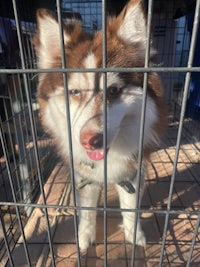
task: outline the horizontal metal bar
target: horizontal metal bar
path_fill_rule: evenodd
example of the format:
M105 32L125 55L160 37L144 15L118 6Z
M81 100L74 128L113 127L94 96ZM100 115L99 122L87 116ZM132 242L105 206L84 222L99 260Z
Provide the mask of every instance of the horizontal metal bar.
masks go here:
M64 69L60 68L44 69L0 69L0 75L1 73L8 74L13 74L32 73L30 74L37 73L81 73L92 72L96 73L103 72L123 72L121 73L128 72L143 72L141 73L150 72L154 72L158 73L167 72L171 73L180 72L186 73L189 72L200 72L200 67L146 67L122 68L110 68L106 67L108 68L92 68L88 69L84 68L85 69L77 68L69 68Z
M95 207L97 208L91 207L85 207L61 205L33 204L29 203L23 204L25 203L9 202L0 202L0 206L9 206L22 207L27 206L29 207L42 209L47 208L63 209L80 210L85 210L100 211L119 212L129 212L144 213L163 214L169 214L173 215L173 214L177 215L181 214L190 215L197 215L197 217L200 213L200 210L196 211L188 211L184 209L182 210L167 210L161 209L163 210L153 209L145 209L141 208L137 209L126 209L113 207L105 207L107 208L101 207Z

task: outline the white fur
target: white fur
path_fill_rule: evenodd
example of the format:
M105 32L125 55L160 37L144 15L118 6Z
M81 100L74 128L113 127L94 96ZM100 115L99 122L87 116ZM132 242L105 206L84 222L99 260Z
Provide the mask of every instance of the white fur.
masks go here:
M55 20L50 17L47 18L49 19L41 20L40 21L41 24L40 27L42 29L42 33L40 35L40 44L41 44L38 63L40 68L51 68L51 66L54 61L54 56L57 54L61 53L61 49L60 32L59 24ZM71 37L64 32L64 43L65 43L69 42L70 38ZM48 38L52 42L47 42Z
M94 243L94 242L96 238L96 211L87 210L83 210L80 212L79 219L80 223L79 224L79 245L82 250L87 249L90 244ZM93 184L89 185L89 184L79 191L78 198L78 202L80 207L94 207L94 209L97 205L101 187L97 184Z
M124 171L124 165L128 159L132 157L133 154L137 155L138 149L142 99L142 89L134 87L124 90L123 100L112 105L107 108L107 139L108 147L110 147L107 159L108 161L108 182L112 183L115 182L120 181ZM92 132L102 132L104 126L102 125L99 129L95 122L95 115L93 111L96 104L91 91L84 92L84 89L83 91L87 96L86 100L87 104L83 103L82 104L71 100L70 111L71 115L73 151L75 156L74 159L76 163L85 162L91 163L91 161L88 157L85 150L80 143L80 135L83 127L87 127L87 122L90 121L89 128ZM49 103L46 109L45 118L50 128L54 131L56 130L56 134L62 143L62 147L63 155L68 154L68 133L66 119L66 110L64 92L60 87L50 96ZM152 99L148 96L147 100L144 141L144 145L146 145L156 141L157 135L152 129L158 115L155 105ZM101 161L96 163L95 175L91 178L95 181L103 182L103 163ZM102 114L103 104L99 108L99 112L102 123L103 124L103 112ZM80 81L84 76L76 74L77 81ZM69 88L71 88L71 83L69 83ZM85 87L83 82L82 88ZM118 163L116 167L116 159ZM72 77L72 82L75 80Z
M98 67L96 65L96 60L93 53L89 53L84 62L85 68L91 69L89 68L94 68ZM85 73L85 74L87 77L86 81L88 82L85 83L87 87L86 89L93 90L94 88L95 77L95 73L93 72L87 72L89 73Z
M96 59L93 53L89 53L84 62L85 68L96 68L97 67L96 64Z
M60 141L62 148L62 155L65 156L67 155L69 150L68 147L68 142L65 141L68 139L67 125L66 116L66 104L64 98L64 92L63 88L58 88L55 92L51 94L50 98L49 98L47 107L46 107L44 116L45 118L45 122L48 126L54 133L54 134ZM56 128L56 133L55 131Z
M146 41L146 28L145 23L146 25L145 18L143 12L141 12L141 3L137 3L136 5L130 7L127 11L124 19L123 22L119 28L118 33L119 36L127 42L131 43L135 43L139 42L144 45L145 45Z
M116 188L118 192L119 196L120 204L120 208L124 209L128 209L128 210L137 208L136 204L136 194L130 194L124 190L121 186L117 185L116 184ZM132 243L133 242L134 232L135 213L136 212L124 212L126 211L122 212L123 220L123 224L122 226L124 230L126 240L127 240ZM146 244L146 240L144 234L142 230L139 222L139 218L138 217L137 229L136 240L136 244L142 246L144 246ZM135 179L133 183L134 187L137 192L138 189L137 184L137 180Z

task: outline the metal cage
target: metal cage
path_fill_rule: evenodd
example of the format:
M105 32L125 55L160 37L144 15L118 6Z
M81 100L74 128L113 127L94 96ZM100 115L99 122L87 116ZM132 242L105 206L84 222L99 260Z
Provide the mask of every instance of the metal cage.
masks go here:
M115 266L200 266L200 126L200 32L199 28L200 0L192 1L171 1L151 0L145 1L147 8L147 33L148 41L144 68L130 68L125 71L144 73L144 89L141 121L138 170L141 170L143 136L145 116L146 80L149 72L154 71L161 75L166 89L165 98L169 108L168 127L162 145L152 153L145 178L145 192L141 205L137 204L137 209L132 211L141 217L142 225L147 237L147 245L143 248L125 241L119 225L121 219L120 212L113 187L106 184L106 160L105 164L105 184L98 208L97 227L97 242L86 253L81 253L78 244L78 212L80 208L75 203L75 190L72 152L68 165L56 156L53 140L42 130L36 94L37 82L37 74L41 72L61 72L65 81L67 70L64 61L61 69L38 70L31 40L36 28L34 11L40 7L48 7L58 13L59 21L75 18L80 20L85 31L92 32L103 27L103 68L92 71L103 72L106 87L106 73L110 71L106 66L106 15L117 13L127 1L98 0L76 1L65 0L61 1L2 1L0 15L0 87L1 132L0 141L0 266ZM149 48L152 41L157 50L158 64L154 66L149 66ZM105 120L104 134L106 140L106 104L104 103ZM76 68L76 72L83 71ZM119 72L124 70L113 69ZM62 34L62 24L60 28Z

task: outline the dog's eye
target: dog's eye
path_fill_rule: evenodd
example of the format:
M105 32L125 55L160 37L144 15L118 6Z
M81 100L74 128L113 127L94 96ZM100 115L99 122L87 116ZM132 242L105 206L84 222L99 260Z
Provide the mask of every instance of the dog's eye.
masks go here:
M81 94L80 90L76 89L72 89L71 91L70 89L70 94L74 96L80 96Z
M122 88L119 88L115 86L112 86L108 88L108 95L113 98L118 98L116 97L120 96L121 92L122 92Z

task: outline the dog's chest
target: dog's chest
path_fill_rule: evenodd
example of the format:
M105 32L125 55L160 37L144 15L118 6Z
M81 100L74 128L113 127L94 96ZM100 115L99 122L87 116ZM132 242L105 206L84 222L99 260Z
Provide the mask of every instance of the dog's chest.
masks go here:
M75 163L75 170L77 175L76 180L78 184L81 180L86 180L89 182L94 182L101 183L103 184L105 180L105 176L106 174L107 183L118 183L122 181L132 180L134 176L135 177L137 170L135 166L137 164L133 161L129 161L129 162L121 160L117 161L118 162L111 160L108 155L107 160L107 162L106 167L103 160L100 162L93 162L89 163L84 161L78 162ZM105 171L105 166L106 168L107 171Z

